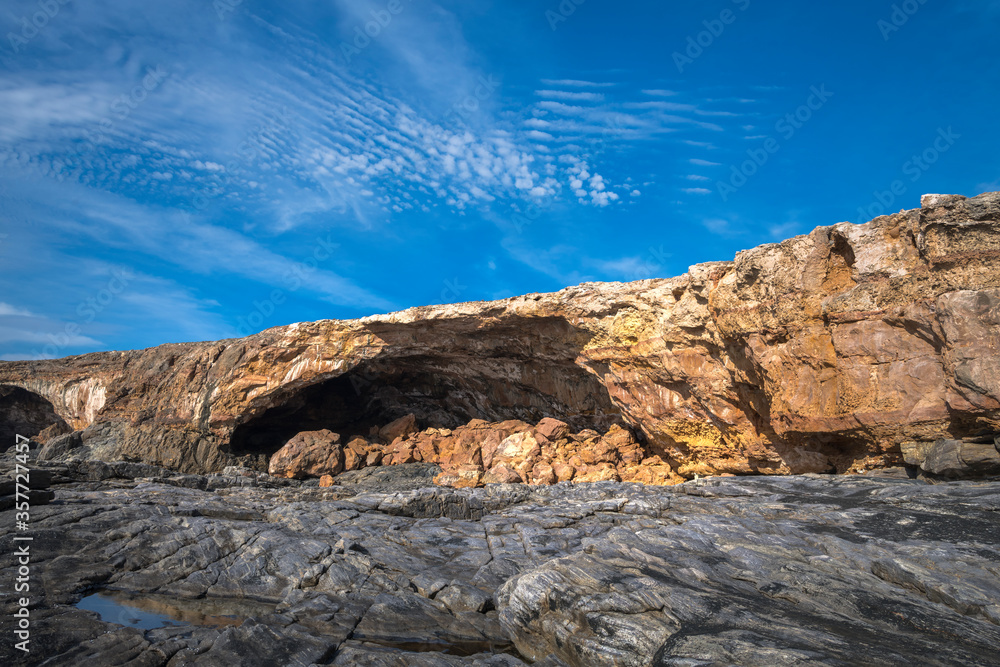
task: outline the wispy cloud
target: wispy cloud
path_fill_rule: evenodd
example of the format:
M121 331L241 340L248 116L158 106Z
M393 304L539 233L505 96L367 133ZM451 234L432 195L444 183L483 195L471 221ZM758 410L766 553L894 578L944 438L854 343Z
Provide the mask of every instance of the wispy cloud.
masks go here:
M598 93L549 90L537 90L534 94L544 98L559 99L575 101L598 102L605 100L605 95Z
M239 3L228 20L220 22L211 4L198 0L150 4L138 13L126 0L104 0L86 7L69 2L20 59L0 51L0 175L19 196L0 205L4 255L32 253L42 275L22 289L12 274L0 274L7 298L0 306L5 341L36 346L78 321L77 305L100 291L114 263L127 264L135 278L112 306L66 341L65 350L103 345L128 327L128 317L187 340L235 335L234 319L273 290L295 291L313 315L331 306L366 312L395 309L400 293L381 264L399 260L416 237L428 248L449 245L453 229L497 238L496 267L521 262L563 284L635 270L637 259L591 260L563 240L582 233L581 219L589 219L598 238L612 208L629 205L635 211L656 206L663 175L655 173L650 155L671 166L714 147L745 121L735 97L712 100L693 90L666 90L659 74L637 87L635 72L532 65L548 77L539 80L482 51L465 35L467 14L446 3L409 3L361 54L348 61L338 45L371 19L371 3L350 0L282 5ZM527 232L510 218L543 207ZM36 0L13 0L13 14L38 7ZM393 260L382 254L395 243L400 253ZM697 186L704 177L695 174L681 184ZM334 260L314 262L316 249Z
M221 71L215 80L172 74L139 108L100 134L98 152L77 149L107 117L114 118L114 97L137 83L118 72L109 78L101 70L50 72L51 82L27 84L35 74L10 77L0 95L11 121L0 126L0 165L31 169L58 178L74 178L85 184L101 180L126 195L139 191L189 203L231 206L270 212L275 230L285 230L325 212L350 213L363 224L375 216L440 205L460 210L498 200L562 196L569 175L552 172L556 159L533 142L574 141L583 133L616 123L634 129L648 122L603 110L576 123L551 122L540 128L541 118L512 134L476 98L476 114L463 113L460 101L484 89L479 81L492 79L449 57L436 57L425 38L424 20L414 11L398 18L412 23L383 45L419 76L419 83L439 97L440 114L430 114L347 72L331 50L303 31L282 31L287 59L253 58L248 67L257 70L253 87ZM551 99L538 107L565 117L590 112L554 100L592 102L604 99L600 93L540 90ZM458 111L449 107L441 89L457 89ZM359 10L356 3L343 3L348 24ZM461 42L447 19L449 47ZM18 144L31 136L31 151Z
M704 227L714 234L722 236L734 236L740 232L733 227L728 220L717 218L710 218L702 221Z
M644 142L658 139L666 134L678 132L717 133L725 129L717 122L709 122L708 118L728 118L738 115L729 110L704 108L700 103L667 101L660 99L650 100L646 94L638 96L623 89L599 93L564 90L547 89L535 91L541 99L532 106L530 116L523 122L526 128L544 131L552 136L557 143L576 145L607 141L612 138L619 142ZM709 141L689 139L699 145L711 146Z
M18 308L9 304L0 301L0 316L32 317L35 317L30 311Z
M542 83L549 86L561 86L583 88L603 88L614 87L616 84L612 82L594 82L585 80L565 79L542 79Z
M767 232L770 239L776 241L786 240L797 233L801 233L805 232L803 223L796 221L790 221L785 223L768 225Z
M985 183L981 183L976 186L978 193L991 192L1000 191L1000 177L998 179L992 182Z

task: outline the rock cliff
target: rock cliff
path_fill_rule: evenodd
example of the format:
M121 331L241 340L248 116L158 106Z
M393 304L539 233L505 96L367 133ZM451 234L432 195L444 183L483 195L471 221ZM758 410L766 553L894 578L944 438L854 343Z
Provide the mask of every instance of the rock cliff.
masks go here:
M44 430L54 456L141 461L199 474L237 463L265 469L268 459L298 432L328 429L348 440L412 413L423 428L451 429L477 419L486 421L560 419L576 430L629 426L650 456L657 456L682 477L717 474L842 472L902 464L901 445L975 436L1000 430L1000 192L974 197L925 195L921 208L875 219L864 225L842 223L738 254L734 261L696 265L678 278L574 286L552 294L534 294L499 301L425 307L349 321L321 321L274 328L244 339L161 346L142 351L98 353L65 359L0 363L0 429ZM75 434L48 437L69 426Z

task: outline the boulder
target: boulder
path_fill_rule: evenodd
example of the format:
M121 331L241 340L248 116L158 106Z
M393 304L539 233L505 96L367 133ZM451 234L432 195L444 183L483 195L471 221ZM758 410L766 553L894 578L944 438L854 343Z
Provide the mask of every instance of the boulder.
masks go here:
M570 432L570 428L568 424L559 420L551 418L543 418L535 428L535 432L541 435L550 441L555 441L567 437Z
M475 587L457 581L453 581L448 585L438 592L434 598L438 602L442 603L454 613L467 612L483 613L492 602L492 596Z
M473 465L464 465L446 468L434 478L434 483L440 486L445 486L455 488L473 488L479 486L482 480L484 470L481 467Z
M564 462L558 461L552 464L552 469L556 476L556 482L562 482L571 481L576 473L576 469L572 466Z
M366 460L371 450L371 444L365 439L358 435L350 440L344 448L344 470L358 470L366 465Z
M324 429L317 431L307 431L298 433L271 457L268 468L271 475L296 479L326 475L336 475L344 470L344 453L340 441L340 435Z
M411 413L397 419L382 427L379 431L379 435L382 440L387 443L393 442L396 438L408 436L409 435L418 432L416 416Z
M500 442L493 451L483 450L483 464L492 467L498 464L511 464L516 465L531 457L538 456L541 452L539 444L530 432L525 431L512 434Z
M483 475L482 480L483 484L519 484L523 481L520 475L512 469L504 465L498 465L493 467Z
M47 441L38 451L38 458L41 460L57 460L82 447L83 443L83 431L76 431L69 433L54 437Z
M904 460L908 465L918 467L927 474L950 478L974 477L1000 474L1000 452L996 445L958 440L940 440L933 442L906 442L901 445Z
M54 438L68 434L73 433L73 428L61 420L47 427L38 433L33 439L40 443L45 444Z
M549 485L554 484L558 481L558 477L554 470L553 466L546 463L536 463L532 468L529 477L528 483L534 485Z
M398 436L386 449L383 453L382 462L383 465L398 465L416 462L415 449L412 442L404 440L402 436Z

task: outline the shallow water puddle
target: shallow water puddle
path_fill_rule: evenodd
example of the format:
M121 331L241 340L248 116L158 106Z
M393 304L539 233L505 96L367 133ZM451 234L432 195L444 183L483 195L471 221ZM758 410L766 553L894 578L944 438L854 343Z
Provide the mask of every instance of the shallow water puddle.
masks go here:
M267 615L274 612L274 606L259 602L231 599L209 599L187 600L164 596L131 594L126 592L105 590L84 597L75 607L98 613L103 621L145 630L169 626L199 626L218 627L239 626L247 617Z

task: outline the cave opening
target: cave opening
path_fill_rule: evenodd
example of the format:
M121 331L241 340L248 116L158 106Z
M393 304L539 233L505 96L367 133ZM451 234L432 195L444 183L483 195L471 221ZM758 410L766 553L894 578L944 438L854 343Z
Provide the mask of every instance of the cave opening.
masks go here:
M15 445L17 435L34 438L47 428L55 426L64 431L72 430L68 425L56 412L52 403L40 395L20 387L9 385L0 385L0 451L5 451Z
M526 359L466 358L410 357L368 363L337 377L307 386L280 390L268 396L264 405L237 422L227 452L248 467L266 470L269 457L300 431L328 429L341 435L343 442L354 436L371 437L372 431L408 414L415 414L419 428L455 428L476 419L498 422L514 418L533 424L548 416L568 422L576 430L591 428L602 432L623 420L600 379L572 362L555 363Z

